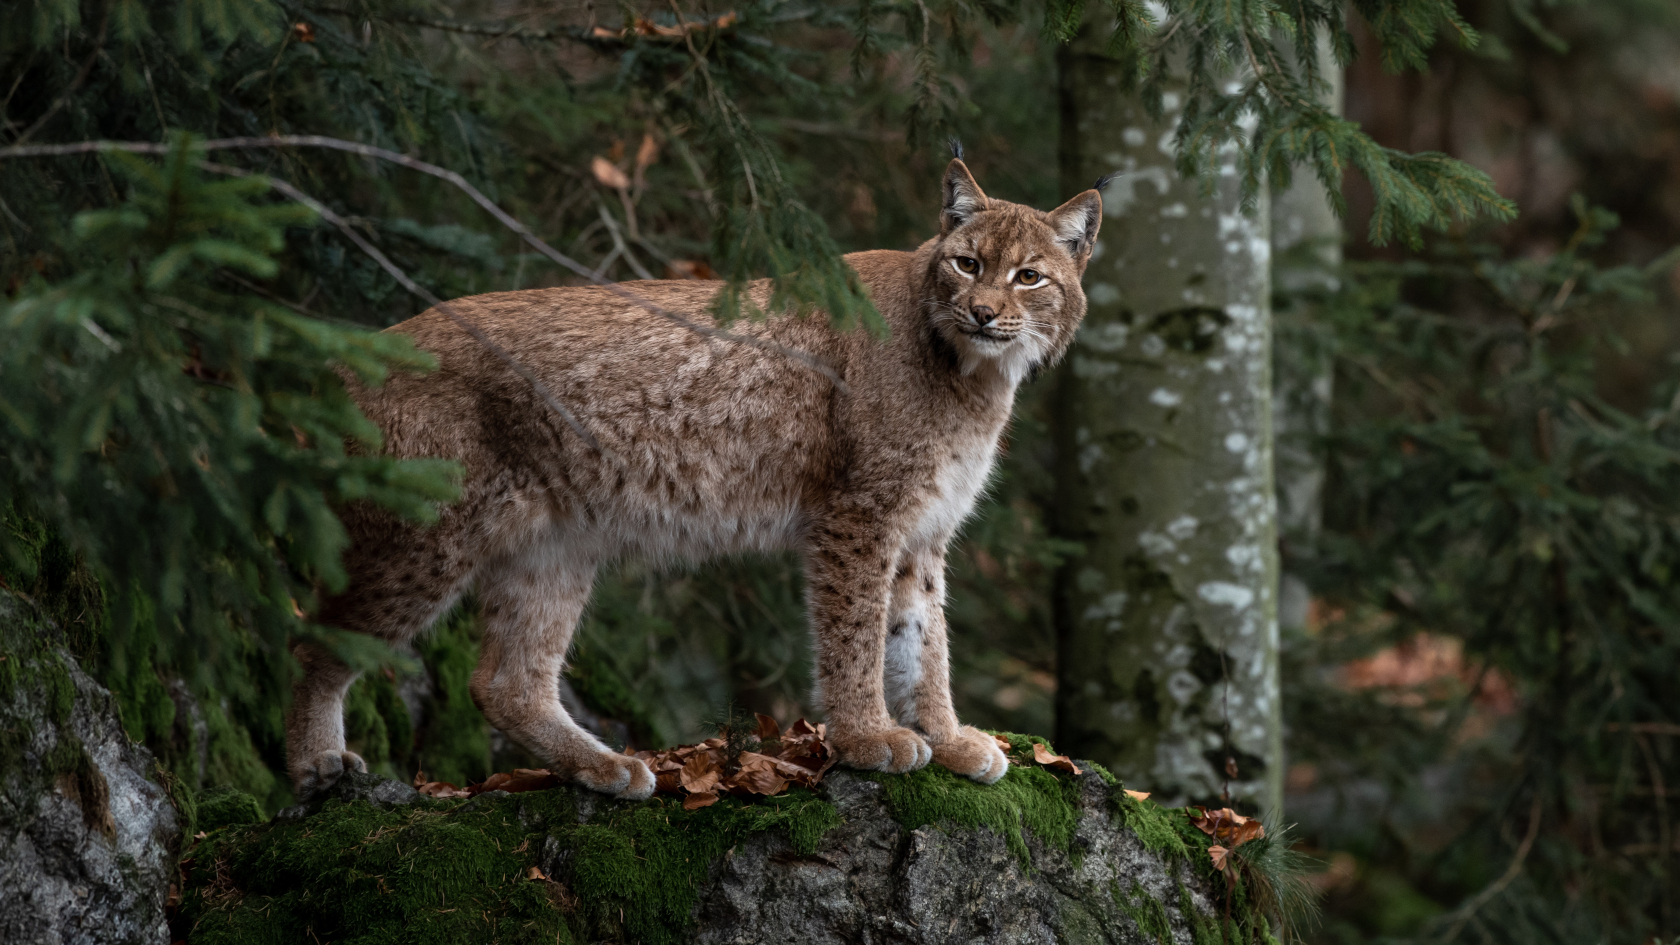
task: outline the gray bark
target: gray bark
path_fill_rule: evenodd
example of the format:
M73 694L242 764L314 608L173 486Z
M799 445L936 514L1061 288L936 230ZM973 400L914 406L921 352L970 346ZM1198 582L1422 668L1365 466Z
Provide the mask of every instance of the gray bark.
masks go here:
M70 653L52 643L55 633L27 603L0 592L0 658L13 664L0 670L0 721L7 729L0 760L0 942L18 945L94 945L138 943L166 945L170 940L164 909L181 828L177 815L163 788L149 779L154 767L150 754L126 738L111 695L80 670Z
M1169 92L1163 121L1151 120L1135 97L1122 93L1121 66L1091 51L1102 40L1086 38L1064 53L1061 70L1064 187L1071 193L1104 173L1117 173L1104 198L1105 220L1085 282L1090 311L1059 374L1054 429L1057 445L1055 527L1087 550L1062 569L1055 594L1059 672L1056 743L1064 750L1105 763L1128 784L1154 790L1168 801L1217 799L1226 785L1226 758L1238 764L1230 795L1273 810L1281 798L1281 724L1277 669L1277 556L1271 405L1268 208L1264 196L1254 214L1241 213L1235 149L1221 152L1212 196L1175 174L1172 141L1179 101Z
M1313 557L1321 524L1325 471L1324 458L1316 443L1329 429L1333 377L1330 360L1302 334L1280 333L1274 351L1274 420L1279 524L1284 550L1278 613L1281 627L1294 628L1306 625L1311 594L1300 568ZM1321 182L1302 168L1288 187L1273 193L1272 206L1273 279L1280 293L1291 294L1335 289L1342 256L1342 228ZM1330 84L1322 99L1338 116L1342 111L1344 77L1330 50L1328 37L1320 36L1317 67Z

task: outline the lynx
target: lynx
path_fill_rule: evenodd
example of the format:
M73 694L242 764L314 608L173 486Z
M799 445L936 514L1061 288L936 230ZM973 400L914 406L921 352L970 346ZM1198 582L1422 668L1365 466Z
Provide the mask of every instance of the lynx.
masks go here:
M628 556L663 564L734 553L793 550L802 556L819 698L838 759L853 767L903 773L934 762L985 784L997 781L1009 764L993 738L958 722L950 695L944 599L946 550L986 483L1019 383L1066 351L1086 310L1081 284L1101 220L1101 193L1089 189L1050 213L987 197L959 158L945 170L939 234L912 252L872 251L847 255L892 331L888 341L789 315L733 324L730 330L821 358L842 383L767 346L706 337L598 286L485 294L455 304L563 403L595 443L544 404L529 383L435 308L394 327L437 357L439 369L352 392L397 457L451 457L465 467L462 497L425 528L361 507L347 509L349 589L323 602L320 622L399 643L421 633L472 587L479 601L484 641L469 691L489 722L561 775L594 790L632 800L650 796L656 782L643 762L611 750L572 721L558 699L557 680L599 567ZM289 773L301 797L366 764L345 746L342 703L355 674L315 644L294 650L304 668L287 721ZM718 283L648 280L624 285L662 309L702 323ZM766 308L769 285L755 282L751 298Z

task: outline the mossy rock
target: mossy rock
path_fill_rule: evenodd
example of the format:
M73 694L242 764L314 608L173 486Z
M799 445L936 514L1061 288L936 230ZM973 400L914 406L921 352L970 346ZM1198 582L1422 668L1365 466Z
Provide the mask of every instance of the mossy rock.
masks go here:
M1035 767L1014 767L999 785L982 786L932 767L901 777L833 771L818 791L796 790L775 798L729 799L693 812L668 797L627 804L574 788L439 801L367 775L349 779L325 799L285 811L268 823L227 826L212 832L188 853L180 922L189 943L471 943L514 942L735 943L927 941L1146 943L1218 940L1214 916L1224 910L1224 882L1212 883L1203 845L1171 826L1173 813L1145 813L1102 773L1070 776ZM1256 940L1265 922L1238 914L1231 942ZM1166 824L1183 846L1148 841L1127 824L1136 821L1149 833Z
M80 668L59 631L31 601L0 591L0 942L152 943L169 940L164 907L181 830L180 818L150 754L129 740L120 721L116 700Z

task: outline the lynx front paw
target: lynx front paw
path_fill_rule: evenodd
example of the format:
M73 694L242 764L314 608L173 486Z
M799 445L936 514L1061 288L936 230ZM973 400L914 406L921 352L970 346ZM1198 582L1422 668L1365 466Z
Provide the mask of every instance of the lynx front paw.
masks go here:
M1009 762L994 737L985 734L969 726L962 726L953 738L933 746L933 761L957 773L985 784L995 783L1007 773Z
M860 734L835 734L832 740L840 762L850 767L894 773L901 773L921 769L933 758L933 751L919 735L907 728L895 727L876 732Z
M589 789L621 799L637 801L644 800L651 796L655 787L655 778L645 763L639 759L602 751L572 775L578 783Z
M367 773L367 766L364 760L353 751L322 751L291 770L294 792L300 801L332 786L348 771Z

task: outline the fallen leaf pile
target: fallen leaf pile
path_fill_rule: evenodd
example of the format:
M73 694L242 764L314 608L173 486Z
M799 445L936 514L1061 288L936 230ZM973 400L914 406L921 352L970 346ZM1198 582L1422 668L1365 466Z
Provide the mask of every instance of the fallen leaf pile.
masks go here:
M726 793L740 797L779 795L792 786L816 787L838 759L827 741L825 726L800 719L783 730L770 715L756 714L757 728L737 741L732 755L729 739L721 737L661 750L625 751L646 763L656 777L656 793L683 798L684 809L694 810L714 804ZM469 798L489 791L526 792L561 786L563 779L546 769L520 769L507 773L495 773L482 782L462 787L446 782L429 780L423 770L416 775L412 785L423 795L436 798ZM1012 764L1021 765L1032 763L1078 776L1083 772L1071 759L1035 742L1030 757L1016 751L1007 738L993 736ZM1140 800L1149 795L1127 790L1127 794Z
M1264 827L1257 819L1238 814L1228 807L1212 812L1205 808L1193 806L1185 809L1191 823L1218 842L1208 849L1215 868L1224 872L1230 852L1246 843L1265 836Z
M825 727L800 719L783 731L774 719L761 713L756 716L758 728L749 741L756 744L756 750L742 750L731 760L726 739L713 737L701 743L660 750L635 752L633 756L645 761L656 776L656 793L684 796L684 809L693 810L714 804L722 794L773 796L792 786L814 787L837 760L831 747L825 741Z

